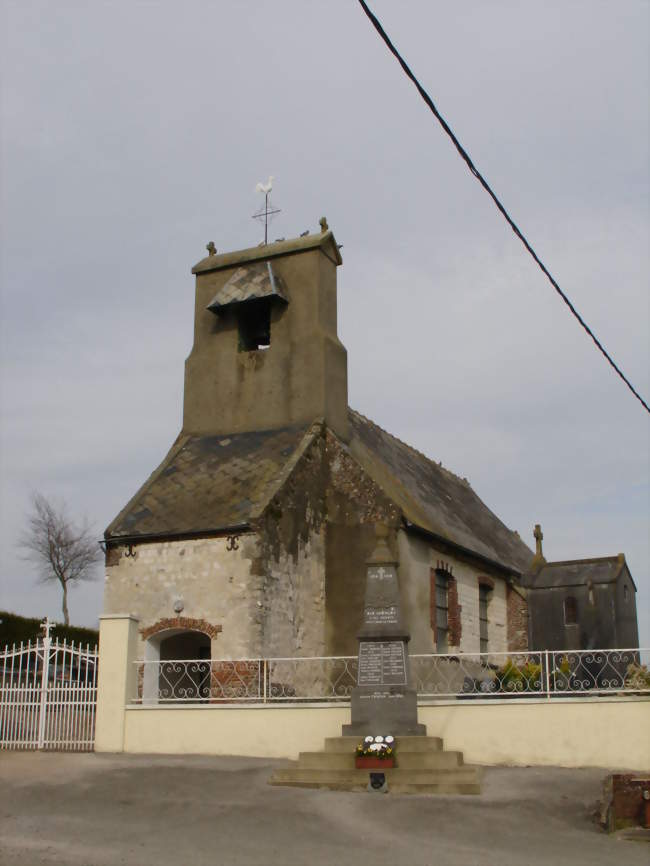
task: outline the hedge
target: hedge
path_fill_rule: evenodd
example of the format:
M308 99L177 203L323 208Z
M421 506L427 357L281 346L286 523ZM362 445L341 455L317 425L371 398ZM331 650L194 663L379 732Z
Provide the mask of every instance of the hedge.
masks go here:
M0 649L7 645L17 644L21 642L33 641L38 637L42 636L41 623L44 618L27 618L5 611L0 611ZM50 636L70 642L94 645L98 643L98 631L94 629L57 624L50 629Z

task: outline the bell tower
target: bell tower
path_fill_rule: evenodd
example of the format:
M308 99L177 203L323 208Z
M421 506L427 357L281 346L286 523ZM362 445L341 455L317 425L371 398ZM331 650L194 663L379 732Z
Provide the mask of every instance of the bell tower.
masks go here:
M219 255L212 244L208 245L209 255L191 269L196 276L194 344L185 366L183 433L197 435L224 434L281 428L324 418L328 426L343 439L347 441L347 353L337 335L337 301L336 268L343 262L333 234L323 218L320 233Z

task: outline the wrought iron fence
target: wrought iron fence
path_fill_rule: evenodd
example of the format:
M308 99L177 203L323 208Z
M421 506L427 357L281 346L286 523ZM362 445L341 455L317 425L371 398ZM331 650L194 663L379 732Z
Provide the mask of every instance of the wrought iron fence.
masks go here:
M641 654L648 651L636 649L510 653L415 654L410 656L410 682L423 700L454 699L545 697L549 699L575 695L650 694L650 672L640 662ZM206 704L253 702L269 703L318 701L333 702L349 702L352 688L357 684L358 665L356 656L294 658L137 661L137 692L133 701L145 704L201 703Z
M617 693L650 693L650 673L640 662L640 654L645 650L633 649L609 649L578 651L547 651L512 653L479 653L415 655L410 656L413 685L421 698L489 698L541 696L549 698L571 695L597 695Z
M145 704L156 703L198 702L203 703L309 701L349 701L351 692L357 681L357 657L305 657L293 658L220 660L173 660L137 662L137 700Z

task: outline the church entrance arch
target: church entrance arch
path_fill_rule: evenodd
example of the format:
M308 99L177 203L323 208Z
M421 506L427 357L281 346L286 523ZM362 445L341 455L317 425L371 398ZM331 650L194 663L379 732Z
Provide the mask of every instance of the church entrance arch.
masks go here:
M204 622L184 619L175 621L171 620L162 621L154 626L141 632L145 639L144 654L144 674L142 690L144 703L173 703L188 700L206 700L210 698L211 675L212 641L221 629Z

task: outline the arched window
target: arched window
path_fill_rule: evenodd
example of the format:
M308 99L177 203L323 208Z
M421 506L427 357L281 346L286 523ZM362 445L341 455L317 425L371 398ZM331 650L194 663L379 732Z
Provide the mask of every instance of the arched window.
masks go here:
M577 603L575 597L571 596L567 596L564 601L564 617L565 625L573 625L577 624Z

